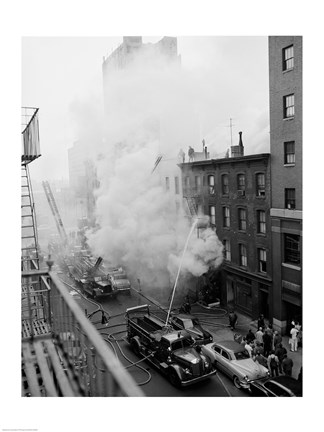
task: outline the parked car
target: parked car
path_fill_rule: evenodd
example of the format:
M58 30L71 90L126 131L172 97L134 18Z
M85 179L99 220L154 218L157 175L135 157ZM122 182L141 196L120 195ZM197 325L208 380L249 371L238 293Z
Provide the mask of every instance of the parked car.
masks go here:
M186 314L179 314L172 316L170 322L173 328L177 330L181 330L183 329L187 330L194 340L199 344L205 344L209 343L213 341L213 337L210 332L203 328L200 323L198 318L192 315Z
M251 381L258 380L269 376L269 372L268 369L253 360L243 346L235 341L229 340L208 344L202 347L202 352L210 358L211 358L216 369L224 373L230 377L237 388L249 389Z
M282 375L277 377L269 378L254 382L250 383L250 391L253 396L276 397L298 397L302 396L302 383L299 381L291 377Z

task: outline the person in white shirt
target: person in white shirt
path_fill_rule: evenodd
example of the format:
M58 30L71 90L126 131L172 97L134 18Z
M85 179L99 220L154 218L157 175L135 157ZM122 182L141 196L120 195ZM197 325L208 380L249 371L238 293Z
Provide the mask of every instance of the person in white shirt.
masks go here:
M298 337L297 339L298 334L298 330L295 325L295 327L292 328L290 332L291 336L290 343L291 347L291 351L297 351L298 343Z
M250 357L251 359L252 357L252 353L253 349L251 345L248 343L246 343L244 347L245 349L248 353Z

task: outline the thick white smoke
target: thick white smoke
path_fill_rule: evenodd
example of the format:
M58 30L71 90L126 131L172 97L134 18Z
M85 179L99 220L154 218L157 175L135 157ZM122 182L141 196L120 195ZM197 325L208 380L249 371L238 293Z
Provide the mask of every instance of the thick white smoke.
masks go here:
M88 232L88 242L94 254L102 256L113 265L121 265L125 266L131 278L140 280L143 286L170 286L174 280L178 268L179 262L190 228L188 218L184 217L181 211L176 212L174 195L165 192L159 169L152 173L157 154L163 154L163 159L174 158L174 169L178 169L176 165L178 161L175 157L181 147L186 148L192 141L195 130L192 114L194 105L190 81L178 66L146 53L126 69L110 74L109 87L105 89L107 102L105 127L106 131L106 139L103 158L98 162L98 178L100 186L97 192L96 217L99 228L96 232ZM217 267L222 261L222 245L213 231L209 229L204 231L200 229L200 239L195 232L190 241L183 262L182 270L196 276L203 274L211 267Z

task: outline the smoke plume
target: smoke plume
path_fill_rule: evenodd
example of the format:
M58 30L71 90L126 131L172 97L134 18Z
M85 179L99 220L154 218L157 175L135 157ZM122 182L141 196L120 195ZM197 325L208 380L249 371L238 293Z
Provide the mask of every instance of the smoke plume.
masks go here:
M112 265L124 265L132 279L141 281L142 286L168 287L173 283L190 227L189 219L175 205L175 196L165 191L163 164L161 163L156 171L152 172L158 153L162 155L162 161L169 161L166 165L170 171L181 179L181 173L177 165L178 161L176 157L181 147L189 146L196 137L197 126L193 121L194 100L190 81L178 64L170 62L165 59L145 53L125 69L117 72L111 71L109 85L106 89L105 144L101 151L102 157L97 162L98 179L100 184L96 194L96 219L99 229L87 233L89 245L95 255L100 255ZM200 229L199 239L195 231L190 239L182 265L182 272L198 276L206 272L210 267L217 268L222 261L222 245L213 230L209 229L204 230Z

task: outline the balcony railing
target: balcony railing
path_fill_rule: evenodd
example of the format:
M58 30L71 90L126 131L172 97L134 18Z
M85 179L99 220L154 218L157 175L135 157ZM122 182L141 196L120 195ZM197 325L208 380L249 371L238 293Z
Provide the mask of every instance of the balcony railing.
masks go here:
M21 112L22 146L22 151L21 162L25 164L30 162L34 160L40 156L40 146L39 131L38 112L38 108L26 107L22 107Z
M142 392L88 319L55 273L51 272L34 271L22 273L22 394L30 396L145 396Z

